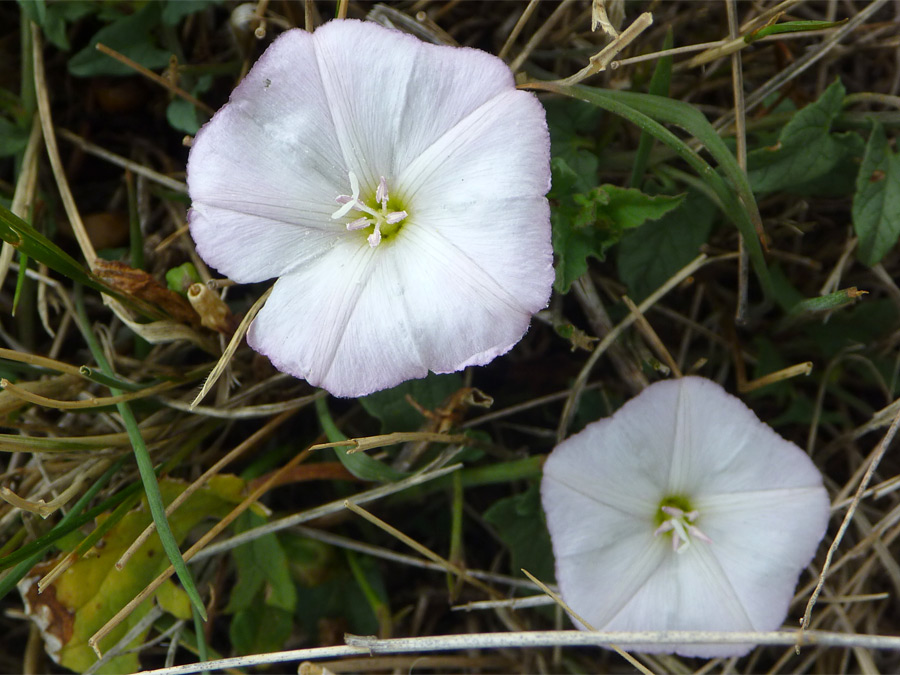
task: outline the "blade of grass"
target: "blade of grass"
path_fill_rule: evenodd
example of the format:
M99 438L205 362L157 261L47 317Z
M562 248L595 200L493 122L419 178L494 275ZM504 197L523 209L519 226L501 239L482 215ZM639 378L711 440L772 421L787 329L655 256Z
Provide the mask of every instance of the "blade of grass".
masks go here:
M132 444L135 458L148 502L149 508L163 547L192 604L203 619L207 617L206 610L192 577L184 561L165 514L165 508L149 453L135 418L127 402L121 402L116 405ZM77 286L75 295L77 315L77 322L94 358L106 376L115 377L114 373L91 329L84 305L83 290L81 286ZM109 387L113 396L120 396L124 391L115 387Z
M15 316L23 288L26 281L26 276L29 259L27 255L20 252L19 261L19 266L14 294L12 310L11 315Z
M192 607L192 613L198 658L201 663L209 660L208 650L203 627L204 618L196 610L196 608ZM201 673L207 673L204 669Z
M555 82L534 82L529 84L530 88L547 91L584 101L628 120L666 145L693 168L706 183L715 191L733 222L738 228L746 244L755 272L766 294L787 307L792 303L782 298L771 280L758 234L762 224L754 197L745 173L741 171L734 156L703 115L689 104L663 97L640 93L602 90L579 85L566 85ZM699 140L716 160L730 182L731 186L691 147L660 123L670 123L682 128Z
M344 553L352 574L370 609L378 622L380 635L390 636L392 632L392 624L390 607L379 596L366 576L356 552L345 548Z
M139 391L149 385L139 385L124 381L120 379L95 370L87 366L80 366L79 373L85 378L109 388L133 392Z
M24 254L45 265L73 281L101 292L116 294L90 274L75 260L25 221L0 204L0 238Z
M640 137L628 186L639 188L642 179L647 167L654 140L650 134L642 131ZM673 58L669 54L659 59L654 70L648 89L650 94L662 96L667 96L669 92ZM663 51L672 49L673 41L673 33L670 27L666 34L663 46Z
M166 318L159 308L137 301L132 297L121 293L106 284L38 231L31 225L0 203L0 238L23 254L46 266L74 282L110 296L122 303L135 312L152 319Z

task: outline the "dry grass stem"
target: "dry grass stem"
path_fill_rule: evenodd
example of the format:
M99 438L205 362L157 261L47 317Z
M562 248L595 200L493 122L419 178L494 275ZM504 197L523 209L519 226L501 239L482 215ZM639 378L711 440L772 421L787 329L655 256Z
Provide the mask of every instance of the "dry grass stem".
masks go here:
M862 479L852 502L831 545L828 550L818 582L806 607L801 624L804 628L809 626L811 614L817 599L822 590L833 557L842 540L845 533L853 517L865 491L877 467L894 438L900 423L900 412L898 412L867 465L865 474ZM798 637L798 645L802 641Z
M201 110L211 116L216 112L211 107L195 98L190 93L183 90L174 84L170 79L160 76L152 71L126 56L102 43L97 43L95 48L99 51L116 60L140 74L149 80L165 88L173 94L182 98Z
M97 255L93 245L88 235L77 207L62 164L56 139L51 114L49 97L45 75L41 32L37 25L32 22L31 31L33 46L32 55L34 67L34 82L39 114L45 145L59 192L70 224L82 253L90 268L94 267Z

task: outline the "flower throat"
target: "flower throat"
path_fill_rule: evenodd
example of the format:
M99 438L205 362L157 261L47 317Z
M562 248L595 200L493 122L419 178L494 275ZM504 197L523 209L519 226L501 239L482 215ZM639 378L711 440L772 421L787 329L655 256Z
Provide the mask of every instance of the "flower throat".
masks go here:
M374 205L368 205L359 198L360 188L358 177L350 170L349 177L352 195L339 195L335 201L342 206L331 215L331 219L338 219L353 211L361 212L361 216L346 224L347 231L364 230L371 227L375 229L367 236L367 241L372 248L377 247L384 238L388 238L395 234L401 227L401 222L409 216L405 210L394 210L391 204L385 177L381 176L375 195Z

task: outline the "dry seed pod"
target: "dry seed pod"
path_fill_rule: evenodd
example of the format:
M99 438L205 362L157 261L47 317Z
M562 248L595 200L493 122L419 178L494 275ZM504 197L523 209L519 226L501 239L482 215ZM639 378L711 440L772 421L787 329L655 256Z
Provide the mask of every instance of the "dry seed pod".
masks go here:
M193 283L188 290L187 296L193 308L199 316L203 326L224 334L231 334L234 330L234 318L230 309L219 296L218 294L202 283Z

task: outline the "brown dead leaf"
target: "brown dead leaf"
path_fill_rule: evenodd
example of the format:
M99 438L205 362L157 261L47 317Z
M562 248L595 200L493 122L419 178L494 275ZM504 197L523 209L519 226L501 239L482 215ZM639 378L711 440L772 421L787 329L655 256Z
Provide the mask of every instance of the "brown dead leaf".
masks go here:
M170 317L180 322L189 324L196 327L199 323L199 318L190 305L183 297L162 285L156 278L144 271L118 261L109 261L98 259L95 263L94 272L100 279L119 292L139 302L157 308Z

